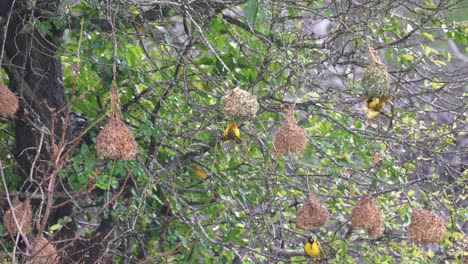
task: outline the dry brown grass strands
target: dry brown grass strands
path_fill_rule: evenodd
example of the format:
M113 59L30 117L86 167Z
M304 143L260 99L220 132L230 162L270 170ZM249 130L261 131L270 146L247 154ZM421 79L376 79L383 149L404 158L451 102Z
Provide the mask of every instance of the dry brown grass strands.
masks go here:
M353 227L361 228L367 231L371 236L378 237L383 234L383 215L379 209L377 205L370 195L364 193L360 198L356 205L353 207L352 212L351 222Z
M230 90L227 94L222 97L222 103L224 111L229 114L235 116L247 118L251 118L255 117L259 107L258 101L256 96L251 94L248 92L243 90L237 87L232 90Z
M30 254L33 255L30 259L26 261L26 264L52 264L59 263L57 253L55 246L50 243L42 234L39 234L34 240L29 251Z
M32 211L29 200L24 201L26 202L20 202L17 197L12 201L13 211L11 208L6 211L3 217L3 225L6 230L10 235L15 236L19 233L20 229L25 236L30 233L32 229ZM14 216L12 215L14 211Z
M297 215L297 221L296 226L301 229L308 230L315 227L320 227L324 225L328 222L329 218L329 213L325 205L318 201L313 193L310 193L307 201L299 211Z
M445 221L440 217L434 213L426 210L421 210L417 208L413 208L411 220L408 230L410 240L414 242L419 243L426 245L438 243L443 240L445 232L446 226Z
M96 144L96 148L98 155L106 158L128 160L133 159L136 155L138 146L131 132L119 118L115 117L111 117L109 121L105 126L99 133L97 137Z
M111 117L106 125L99 133L96 140L96 148L98 155L106 158L128 160L133 159L136 155L138 146L131 132L121 119L120 104L117 85L114 79L110 92L111 110Z
M287 152L295 153L303 151L306 147L308 141L305 130L297 125L297 123L294 117L294 107L292 106L287 110L288 114L285 121L275 134L273 145L277 155L280 156L284 155Z
M15 114L19 106L19 101L16 95L12 92L3 84L2 80L0 80L0 114L7 117L12 116Z

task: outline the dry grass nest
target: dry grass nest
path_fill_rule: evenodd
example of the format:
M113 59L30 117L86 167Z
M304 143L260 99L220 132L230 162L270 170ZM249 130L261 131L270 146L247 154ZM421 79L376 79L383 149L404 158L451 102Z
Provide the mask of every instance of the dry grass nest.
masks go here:
M131 132L125 125L118 117L112 117L102 130L98 134L96 142L96 148L98 155L106 158L128 160L132 159L136 156L138 146Z
M283 124L278 130L275 135L273 144L277 155L281 156L288 152L295 153L303 151L306 147L308 141L305 130L297 125L294 116L294 111L292 107L288 112L288 116L285 118L285 122Z
M296 226L301 229L308 230L315 227L320 227L324 225L328 222L329 218L329 213L325 205L318 201L313 193L310 193L306 202L303 206L299 211L297 215L297 221Z
M411 221L408 229L409 235L410 240L425 245L434 244L438 243L443 240L445 232L446 226L445 221L440 217L434 213L426 210L421 210L414 207L412 214Z
M8 209L5 213L3 217L3 225L7 232L12 236L16 236L19 232L20 229L25 236L30 233L32 229L32 211L29 199L24 202L20 202L18 198L15 198L12 202L13 208Z
M222 103L224 111L231 115L241 117L247 118L251 118L255 117L259 107L258 101L256 96L251 94L237 87L232 90L230 90L227 94L222 97Z
M59 263L57 253L55 246L50 243L42 234L39 234L34 240L31 246L30 253L34 256L27 260L25 264L52 264Z
M356 205L352 208L352 216L351 221L353 227L361 228L367 231L371 236L376 237L380 237L383 232L383 215L375 202L369 194L363 194L360 198Z
M19 105L19 101L16 95L12 92L3 84L1 80L0 81L0 114L7 117L12 116L16 113L17 110Z

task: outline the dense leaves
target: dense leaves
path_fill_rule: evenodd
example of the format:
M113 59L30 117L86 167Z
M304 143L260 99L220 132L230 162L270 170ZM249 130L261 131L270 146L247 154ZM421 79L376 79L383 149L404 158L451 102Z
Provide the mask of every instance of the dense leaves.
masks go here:
M30 16L39 18L25 28L55 39L60 45L55 55L63 65L63 84L71 112L85 116L89 125L75 137L77 142L62 160L56 173L46 174L33 195L29 190L21 195L36 200L35 213L39 224L44 211L39 210L47 198L36 193L47 193L50 177L57 177L54 206L73 203L73 214L62 216L56 223L48 223L44 231L49 240L62 242L57 248L63 261L71 261L78 238L99 239L104 247L100 255L117 263L156 262L192 263L244 263L305 261L302 245L311 233L320 240L329 263L390 263L429 262L463 263L464 223L467 213L463 202L468 160L466 131L467 55L468 26L462 20L466 7L460 1L285 1L250 0L240 1L145 1L124 2L66 1L53 13L38 9ZM109 160L98 157L95 138L110 116L109 91L114 77L117 81L123 119L138 143L137 158L131 161ZM390 99L378 118L368 121L361 78L370 61L367 45L376 50L390 75ZM434 212L448 222L444 240L436 246L425 247L409 240L407 228L414 208L424 208ZM2 196L16 195L27 179L11 155L16 133L12 119L2 119L0 135L3 187ZM294 105L297 125L306 131L308 142L304 151L277 156L273 143L276 131L281 127L288 105ZM383 215L384 234L377 239L351 226L351 209L365 192L372 196ZM223 113L221 98L236 85L256 96L261 108L254 119L234 118ZM328 207L330 221L325 226L307 231L296 228L296 215L311 192ZM227 124L237 120L242 143L219 141ZM66 241L59 231L69 227L75 223L76 236ZM6 237L0 243L11 255L16 242ZM191 169L194 165L207 173L205 180L197 177ZM14 77L1 72L6 84ZM104 235L101 229L110 222L111 226ZM24 258L16 251L15 260Z

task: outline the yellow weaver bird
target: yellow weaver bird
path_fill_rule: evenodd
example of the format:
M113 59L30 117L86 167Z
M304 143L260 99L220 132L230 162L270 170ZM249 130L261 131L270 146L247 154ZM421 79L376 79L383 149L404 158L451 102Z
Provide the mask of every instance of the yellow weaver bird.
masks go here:
M318 240L311 237L309 237L307 242L304 246L304 251L307 256L315 258L321 257L325 257L325 254Z
M221 141L225 141L234 140L237 144L241 144L242 142L241 138L240 137L240 132L237 126L237 121L235 121L228 124L224 132L224 134L221 138Z
M207 173L196 165L192 165L192 170L195 176L196 176L201 179L205 179L207 177Z
M370 121L379 115L383 109L385 105L385 102L391 97L387 95L381 95L383 96L375 97L367 97L365 100L366 106L368 107L369 111L367 116Z

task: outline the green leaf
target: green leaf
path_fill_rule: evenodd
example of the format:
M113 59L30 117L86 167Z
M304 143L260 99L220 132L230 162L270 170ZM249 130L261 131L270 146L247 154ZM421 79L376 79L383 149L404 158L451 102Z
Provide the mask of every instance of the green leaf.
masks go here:
M403 61L410 61L414 60L414 56L410 54L401 54L400 57Z
M254 23L257 13L258 7L257 0L248 0L246 7L244 8L244 12L245 16L248 20L250 23Z
M421 34L422 36L431 41L434 41L435 39L433 35L425 32Z

